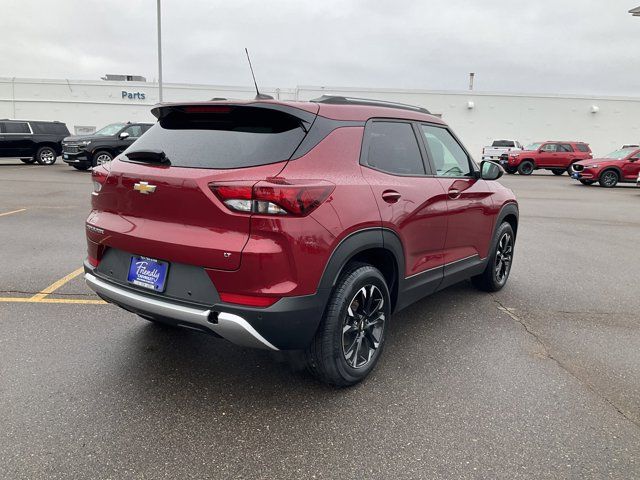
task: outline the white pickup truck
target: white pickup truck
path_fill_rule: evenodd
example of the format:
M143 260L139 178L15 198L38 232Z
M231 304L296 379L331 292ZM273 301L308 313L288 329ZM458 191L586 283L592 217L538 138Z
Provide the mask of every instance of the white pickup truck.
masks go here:
M521 143L515 140L494 140L491 146L487 146L483 148L482 156L482 160L499 160L504 155L508 155L509 152L516 151L520 151L523 149Z

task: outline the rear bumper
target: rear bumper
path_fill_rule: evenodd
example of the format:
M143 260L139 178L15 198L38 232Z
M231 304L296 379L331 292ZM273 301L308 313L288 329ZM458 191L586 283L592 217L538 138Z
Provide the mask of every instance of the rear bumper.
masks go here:
M146 293L111 282L98 274L89 264L85 263L85 279L89 287L103 299L133 313L165 323L193 329L221 337L241 346L277 350L303 349L310 343L322 318L325 303L330 293L321 291L314 295L298 297L285 297L269 308L255 308L219 303L208 306L182 303L153 294Z

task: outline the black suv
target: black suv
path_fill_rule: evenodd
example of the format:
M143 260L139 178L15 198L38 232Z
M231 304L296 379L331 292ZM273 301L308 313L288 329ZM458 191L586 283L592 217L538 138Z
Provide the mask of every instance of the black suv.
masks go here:
M110 124L91 135L75 136L69 136L62 141L63 153L63 161L79 170L86 170L93 166L109 162L128 147L153 125L149 123L134 123L129 122Z
M21 161L28 164L36 162L42 165L53 165L62 150L61 142L69 133L65 124L60 122L13 120L0 120L0 157L20 157Z

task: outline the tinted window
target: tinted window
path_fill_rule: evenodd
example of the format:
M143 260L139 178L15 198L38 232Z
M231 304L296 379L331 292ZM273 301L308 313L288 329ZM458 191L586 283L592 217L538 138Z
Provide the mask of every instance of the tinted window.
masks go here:
M128 133L130 137L136 138L141 136L143 132L141 126L139 125L132 125L124 129L122 133Z
M590 150L588 146L588 145L580 143L582 144L576 144L577 149L582 152L589 152Z
M21 134L22 133L30 133L29 125L25 122L4 122L4 132L7 133Z
M555 144L545 144L542 148L541 150L547 152L556 152L557 150L557 145Z
M466 176L471 173L470 163L467 155L460 145L451 134L449 131L444 128L426 125L422 125L422 129L424 133L426 142L430 155L435 167L437 176L445 176L449 177Z
M558 146L558 152L572 152L574 151L571 145L567 144L562 144Z
M48 123L32 122L31 125L34 133L43 134L69 135L69 131L64 123Z
M148 149L158 149L163 151L174 166L218 169L237 168L269 164L290 159L305 135L299 119L289 114L265 108L251 107L225 107L215 112L208 110L197 110L191 114L181 110L175 110L167 114L125 152Z
M372 123L368 130L368 139L367 164L376 169L391 173L405 175L421 175L425 174L424 166L415 134L411 124L399 122L376 122Z
M493 142L492 146L495 147L513 147L515 146L513 141L503 140L497 140Z

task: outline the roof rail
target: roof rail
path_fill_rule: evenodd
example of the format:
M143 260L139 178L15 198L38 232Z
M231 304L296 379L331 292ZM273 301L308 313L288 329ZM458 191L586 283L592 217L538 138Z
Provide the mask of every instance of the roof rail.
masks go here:
M392 108L414 111L427 114L431 114L431 112L425 108L406 104L381 100L370 99L351 97L328 95L323 95L320 97L309 101L311 102L325 104L348 105L353 105L372 106Z

